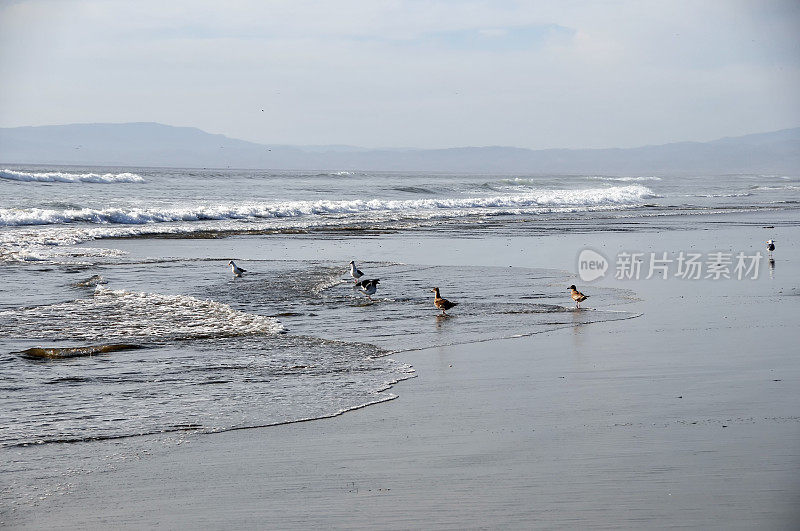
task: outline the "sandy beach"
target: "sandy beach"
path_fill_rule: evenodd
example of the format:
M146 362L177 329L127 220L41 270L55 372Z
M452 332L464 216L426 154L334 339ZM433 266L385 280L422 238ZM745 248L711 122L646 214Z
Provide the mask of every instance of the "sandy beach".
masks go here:
M466 264L518 268L541 267L564 270L565 307L579 249L590 247L610 257L621 250L678 252L685 249L759 251L767 233L781 243L773 269L761 271L758 280L617 280L610 278L581 286L589 296L596 285L631 289L630 301L622 309L642 315L621 321L572 326L532 336L392 354L416 369L416 377L393 386L397 399L332 418L272 427L184 437L98 471L73 478L69 489L4 513L3 525L24 528L312 528L612 528L793 529L800 520L800 484L796 473L800 460L800 365L796 353L800 299L796 216L791 213L727 216L694 230L611 232L470 239L420 235L332 239L231 238L213 243L244 257L280 253L288 259L343 259L359 248L366 259L449 265ZM156 253L159 246L170 245L170 254L191 256L193 241L120 240L114 245L129 252ZM83 443L99 454L125 451L129 440ZM443 326L458 326L457 309ZM591 296L582 312L595 309Z
M734 2L300 1L175 2L87 0L0 0L0 525L0 531L157 529L570 530L597 529L800 530L800 0Z

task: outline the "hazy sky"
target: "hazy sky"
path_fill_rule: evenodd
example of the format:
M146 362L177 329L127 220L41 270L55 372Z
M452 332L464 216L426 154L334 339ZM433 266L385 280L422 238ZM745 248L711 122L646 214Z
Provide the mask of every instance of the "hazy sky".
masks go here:
M561 147L624 147L684 140L700 140L800 126L800 0L530 1L347 1L233 1L0 0L0 127L87 122L153 121L202 129L256 142L291 144L348 144L372 147L444 147L474 145L505 145L534 148Z

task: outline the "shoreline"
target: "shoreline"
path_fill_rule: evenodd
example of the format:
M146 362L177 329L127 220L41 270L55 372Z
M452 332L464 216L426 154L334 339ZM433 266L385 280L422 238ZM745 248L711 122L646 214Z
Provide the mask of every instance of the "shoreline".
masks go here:
M604 281L598 284L635 290L639 299L630 302L641 318L577 325L530 336L390 353L415 367L416 376L391 387L400 398L322 420L199 436L112 471L90 474L73 491L18 510L7 524L23 527L245 527L449 528L456 527L690 527L715 528L790 527L800 521L796 502L800 487L793 473L800 461L800 417L800 363L789 353L796 338L794 316L800 308L798 269L789 265L800 261L793 224L781 227L772 220L781 243L774 280L765 275L757 281ZM753 226L710 230L660 231L657 243L650 233L592 233L483 239L423 238L417 248L408 248L409 236L380 238L372 258L397 255L409 264L439 248L445 263L542 267L574 271L575 249L588 245L608 253L611 249L679 250L686 241L709 251L721 243L747 250L751 241L759 243L762 229ZM288 254L295 260L313 252L334 261L351 254L364 240L294 241ZM255 255L284 242L238 240L221 246Z

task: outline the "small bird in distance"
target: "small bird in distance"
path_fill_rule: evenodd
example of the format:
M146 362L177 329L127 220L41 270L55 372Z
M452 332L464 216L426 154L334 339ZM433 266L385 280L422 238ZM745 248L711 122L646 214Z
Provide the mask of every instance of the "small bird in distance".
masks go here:
M233 260L232 260L228 262L228 263L234 275L234 277L241 277L244 272L246 272L246 270L237 266L234 262Z
M350 267L350 274L356 284L358 283L360 278L365 274L357 268L355 263L356 262L352 261L349 263Z
M434 306L442 311L442 315L447 315L446 311L459 304L457 302L453 302L443 298L440 295L439 287L435 287L429 290L435 294L434 299Z
M375 294L377 289L377 284L379 283L379 279L369 279L359 282L360 289L367 297L370 300L372 300L370 296Z
M586 300L589 296L585 295L577 290L576 285L572 285L567 289L571 289L571 298L576 302L576 308L580 309L580 303Z

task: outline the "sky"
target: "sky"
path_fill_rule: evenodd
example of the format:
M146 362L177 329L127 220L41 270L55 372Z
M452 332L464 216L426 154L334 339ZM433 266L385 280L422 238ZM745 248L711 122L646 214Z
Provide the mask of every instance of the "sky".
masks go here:
M260 143L306 145L344 144L368 147L406 147L429 148L502 145L537 149L627 147L683 141L699 141L800 126L800 0L529 1L383 0L352 1L252 0L205 1L201 0L0 0L0 127L103 122L153 122L192 127Z

